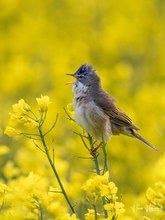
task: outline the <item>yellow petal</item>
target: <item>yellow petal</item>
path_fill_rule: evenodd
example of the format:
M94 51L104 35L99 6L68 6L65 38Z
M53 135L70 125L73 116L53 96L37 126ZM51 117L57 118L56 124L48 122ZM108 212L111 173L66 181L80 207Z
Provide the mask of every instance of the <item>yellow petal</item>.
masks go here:
M7 126L4 132L4 134L8 135L9 136L18 136L22 134L20 131L13 128L9 126Z
M41 95L41 98L36 98L37 102L41 112L46 112L48 110L48 106L51 102L50 103L50 98L47 96L45 96Z

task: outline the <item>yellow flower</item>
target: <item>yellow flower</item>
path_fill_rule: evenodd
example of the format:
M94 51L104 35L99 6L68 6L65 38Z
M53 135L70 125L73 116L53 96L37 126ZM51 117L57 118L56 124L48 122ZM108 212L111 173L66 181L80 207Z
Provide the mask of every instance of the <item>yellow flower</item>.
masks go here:
M93 194L97 195L101 195L100 194L102 191L103 186L107 187L108 183L108 172L105 173L105 174L101 176L102 175L97 175L87 180L86 183L82 188L86 193L88 196L92 196Z
M97 215L98 218L99 214L97 214L99 213L95 214L95 210L93 209L88 209L88 213L85 214L85 220L93 220L97 218L95 218L96 216L94 215Z
M4 145L0 145L0 155L3 155L9 153L10 151L9 147Z
M28 120L23 124L26 126L30 128L37 128L39 125L39 123L34 120L30 119L26 119Z
M113 182L109 182L106 186L106 184L102 184L101 189L101 196L105 196L109 199L111 199L116 200L117 198L116 194L118 190L118 189L114 183Z
M156 188L160 191L158 192L162 192L160 193L165 194L165 183L163 182L159 182L155 183Z
M114 204L113 203L109 203L104 205L104 209L110 211L111 212L115 212L114 208Z
M89 179L85 182L87 183L81 188L84 190L88 196L92 196L93 198L92 194L93 196L93 193L97 192L98 193L99 192L99 188L97 188L98 184L97 186L95 179Z
M154 201L156 196L156 193L150 186L147 190L146 195L147 199L151 201Z
M15 104L12 106L13 110L14 113L18 115L24 114L25 113L31 110L31 107L23 100L25 99L20 99L22 100L19 100L17 104Z
M155 190L153 190L150 186L148 189L146 195L146 197L151 204L152 205L158 207L163 208L165 203L165 184L162 182L157 182L155 185Z
M99 184L108 184L109 180L108 181L109 176L108 172L105 172L104 175L98 175L95 177L95 181Z
M18 136L22 134L22 132L13 128L9 126L7 126L4 132L4 134L8 135L9 136Z
M116 202L116 201L113 203L105 204L104 207L105 210L109 211L112 215L117 216L125 212L124 205L122 202Z
M124 213L125 212L124 205L122 202L115 202L115 208L116 214L117 216Z
M50 103L50 98L47 96L45 96L41 95L41 98L36 98L38 104L41 112L46 112L48 110L48 106L51 102Z
M10 114L11 123L12 122L16 124L21 124L30 128L34 128L38 127L39 123L38 125L38 122L32 119L22 115Z
M75 214L72 214L69 219L70 220L78 220L78 219Z
M116 194L118 190L118 189L115 184L116 183L110 182L109 181L108 186L111 192L111 194Z
M71 216L67 213L57 219L62 220L67 220L65 219L70 220L78 220L78 219L75 214L72 214ZM59 206L59 208L60 208L60 207Z
M11 121L12 122L16 124L18 123L23 124L25 124L27 122L27 118L26 117L22 115L18 115L10 113L10 117Z

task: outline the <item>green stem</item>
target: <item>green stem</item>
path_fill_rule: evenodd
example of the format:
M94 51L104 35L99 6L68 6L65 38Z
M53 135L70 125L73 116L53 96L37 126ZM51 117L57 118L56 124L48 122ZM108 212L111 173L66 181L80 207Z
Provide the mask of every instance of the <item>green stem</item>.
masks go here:
M98 155L95 153L91 156L93 156L94 161L97 175L101 175L99 165L98 159ZM108 218L108 214L107 210L103 209L104 211L104 217L107 218ZM102 197L102 199L103 207L106 203L106 198L104 197Z
M93 206L95 214L95 220L98 220L97 212L96 207L94 204Z
M39 220L43 220L44 218L43 214L43 210L42 207L39 207L40 212L39 215Z
M109 173L109 168L107 154L106 149L106 145L104 142L102 148L103 149L104 161L103 175L107 170Z
M47 157L53 171L55 175L60 187L63 194L72 212L75 213L75 211L68 197L61 181L56 169L54 164L50 156L49 151L46 144L43 132L42 131L42 126L39 126L39 132L43 146Z
M95 152L95 154L93 154L93 157L95 165L97 175L101 175L98 161L98 156Z

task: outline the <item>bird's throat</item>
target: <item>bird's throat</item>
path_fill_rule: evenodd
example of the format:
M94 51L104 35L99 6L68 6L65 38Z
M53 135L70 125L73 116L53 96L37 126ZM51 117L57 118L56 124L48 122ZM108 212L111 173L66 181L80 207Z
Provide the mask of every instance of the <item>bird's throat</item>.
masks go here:
M75 96L78 96L83 95L87 93L88 87L81 83L82 82L77 81L73 86L72 91L74 92Z

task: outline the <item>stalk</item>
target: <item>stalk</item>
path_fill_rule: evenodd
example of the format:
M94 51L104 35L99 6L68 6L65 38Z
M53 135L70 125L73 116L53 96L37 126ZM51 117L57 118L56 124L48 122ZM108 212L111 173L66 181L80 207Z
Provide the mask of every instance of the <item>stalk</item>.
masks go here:
M95 165L97 175L101 175L99 167L98 156L97 154L94 154L93 157ZM104 217L107 218L108 218L108 214L107 210L106 210L103 208L104 213ZM104 195L102 198L103 207L105 204L106 204L106 199Z
M45 141L44 135L42 131L42 126L41 124L38 128L41 139L41 141L43 145L47 158L52 169L54 173L59 185L64 196L73 214L74 213L75 213L74 207L72 205L64 188L59 176L53 161L52 160L50 156L48 148Z

